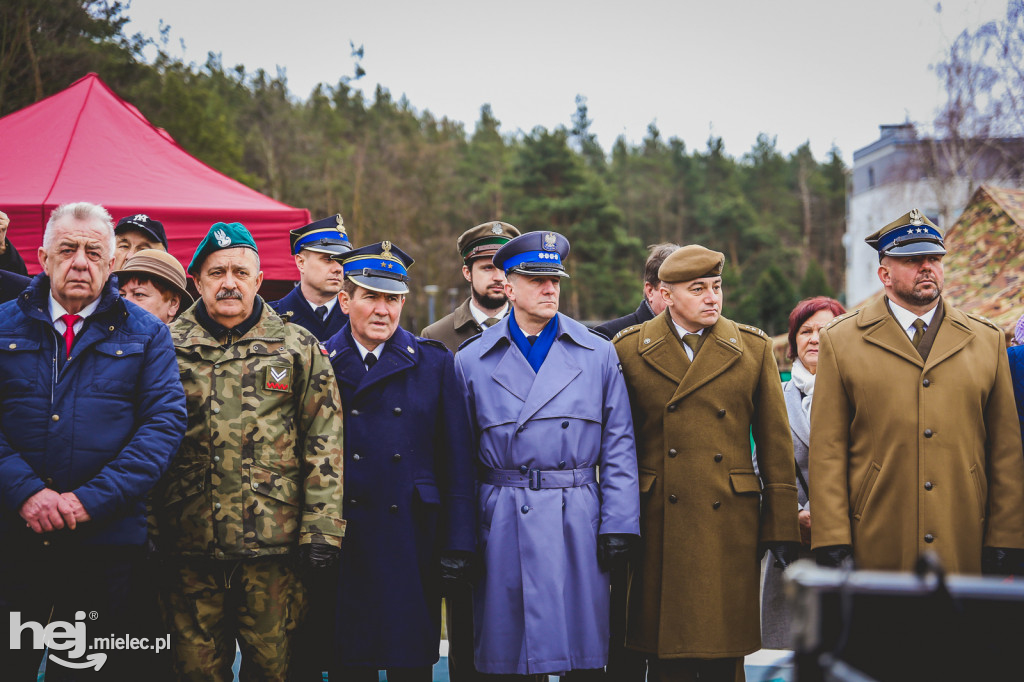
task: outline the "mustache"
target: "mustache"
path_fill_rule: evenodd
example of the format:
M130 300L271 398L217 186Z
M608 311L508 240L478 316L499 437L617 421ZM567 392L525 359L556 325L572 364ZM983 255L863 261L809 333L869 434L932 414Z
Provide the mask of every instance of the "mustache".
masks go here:
M219 300L232 299L241 300L242 296L241 292L237 290L221 290L216 295L216 300L221 301Z

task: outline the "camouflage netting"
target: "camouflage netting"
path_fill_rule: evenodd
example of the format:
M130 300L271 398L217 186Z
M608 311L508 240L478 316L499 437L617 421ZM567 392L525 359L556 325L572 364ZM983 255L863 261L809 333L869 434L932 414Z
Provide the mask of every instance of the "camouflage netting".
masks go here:
M1018 320L1024 313L1024 190L1004 189L982 184L976 191L959 219L944 235L948 254L945 258L945 297L952 305L972 314L983 316L1000 326L1009 339Z

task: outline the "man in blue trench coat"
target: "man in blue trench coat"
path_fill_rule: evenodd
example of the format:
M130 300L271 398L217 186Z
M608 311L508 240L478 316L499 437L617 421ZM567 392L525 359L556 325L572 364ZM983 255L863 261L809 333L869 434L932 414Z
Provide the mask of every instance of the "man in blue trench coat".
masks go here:
M386 669L389 682L430 682L433 664L439 659L441 579L466 580L475 543L474 478L468 422L454 374L452 354L439 342L416 337L398 326L408 287L408 268L414 261L386 240L339 255L346 275L339 301L350 322L325 343L340 389L344 411L345 515L348 524L341 554L335 639L335 666L330 669L331 682L377 682L379 669Z
M558 313L559 285L570 243L555 232L532 232L513 239L496 252L493 262L507 272L506 292L513 312L462 346L455 359L456 373L463 384L480 468L479 500L480 542L484 571L473 598L476 632L475 663L480 672L509 678L566 672L568 680L600 679L607 660L609 627L609 566L622 562L639 528L639 494L632 423L626 389L612 344L572 319Z

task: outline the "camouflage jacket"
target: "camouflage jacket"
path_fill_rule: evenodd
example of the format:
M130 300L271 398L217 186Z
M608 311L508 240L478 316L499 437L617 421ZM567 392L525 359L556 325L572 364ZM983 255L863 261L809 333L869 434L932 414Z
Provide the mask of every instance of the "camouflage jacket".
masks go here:
M324 543L340 547L346 524L342 517L342 422L339 390L330 363L318 341L299 326L286 323L266 304L257 325L225 349L196 320L194 306L170 326L188 409L188 428L179 451L153 496L161 550L170 554L224 558L238 558L289 553L299 544Z

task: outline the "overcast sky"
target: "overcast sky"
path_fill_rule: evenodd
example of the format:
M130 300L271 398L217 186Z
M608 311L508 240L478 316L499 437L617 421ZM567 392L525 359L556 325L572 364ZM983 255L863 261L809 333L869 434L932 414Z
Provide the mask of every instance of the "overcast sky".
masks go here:
M787 155L807 139L820 160L834 143L850 165L853 152L877 139L879 124L932 120L944 97L933 69L960 30L1003 16L1007 0L721 0L712 3L686 0L519 0L511 3L482 0L286 0L131 0L129 30L157 37L160 19L170 26L170 54L202 64L210 51L221 53L225 67L243 64L249 71L285 69L292 93L304 99L318 82L333 84L355 69L348 41L364 46L364 78L354 83L371 97L378 83L389 89L396 99L405 94L416 109L463 122L471 133L482 103L490 103L505 132L570 124L577 93L587 97L593 128L606 152L620 134L636 144L653 120L664 137L680 137L690 149L703 149L710 133L722 137L729 153L738 157L750 149L760 131L777 137L779 149Z

